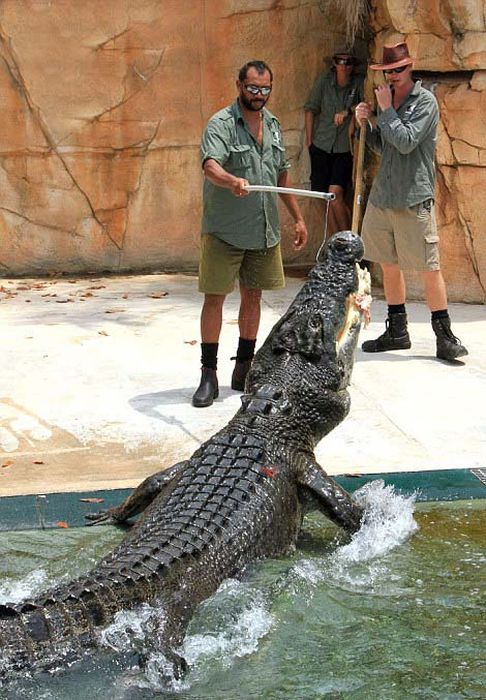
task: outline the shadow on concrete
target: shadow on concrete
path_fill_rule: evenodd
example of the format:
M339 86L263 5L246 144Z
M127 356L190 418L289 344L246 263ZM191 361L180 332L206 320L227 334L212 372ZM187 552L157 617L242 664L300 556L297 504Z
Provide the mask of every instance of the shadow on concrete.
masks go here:
M358 350L356 357L357 361L371 362L369 361L382 362L395 362L426 361L436 363L438 362L445 365L454 366L466 366L465 362L461 360L455 360L449 361L440 359L433 355L421 355L417 354L411 355L406 355L394 354L394 351L383 352L381 353L365 353L362 351Z
M136 411L143 414L148 417L157 419L168 425L176 427L193 440L200 443L200 437L191 431L190 424L195 422L195 417L201 415L203 418L204 412L199 408L194 408L191 403L191 399L196 387L184 387L169 390L138 395L129 400L129 405ZM192 420L186 420L180 419L175 416L164 413L163 406L182 405L187 413L191 415ZM227 399L235 396L235 392L226 387L220 387L219 397L217 401L218 404Z
M129 404L133 409L150 417L159 418L163 417L157 407L167 405L172 405L183 404L194 410L191 404L191 398L197 386L191 386L138 395L129 400ZM227 387L220 387L219 394L218 403L227 398L235 396L236 392Z

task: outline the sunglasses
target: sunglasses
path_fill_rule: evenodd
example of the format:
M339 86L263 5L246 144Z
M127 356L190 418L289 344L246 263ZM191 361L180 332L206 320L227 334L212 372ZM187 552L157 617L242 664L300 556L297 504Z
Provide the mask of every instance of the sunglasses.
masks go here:
M406 65L404 66L386 70L382 70L385 75L394 74L394 73L399 74L403 72L408 66Z
M254 85L249 84L251 85L245 85L243 86L250 94L254 95L258 95L260 92L262 96L268 96L272 90L272 87L261 87Z
M354 64L354 60L350 58L335 58L334 61L335 64L338 65L350 66Z

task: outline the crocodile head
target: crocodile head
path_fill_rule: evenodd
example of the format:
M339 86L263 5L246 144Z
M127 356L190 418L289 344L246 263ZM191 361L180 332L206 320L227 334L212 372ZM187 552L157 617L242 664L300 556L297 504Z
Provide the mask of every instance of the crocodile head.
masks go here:
M313 444L336 426L349 411L349 398L346 388L349 383L361 324L367 319L370 300L370 275L358 265L364 251L360 237L348 230L336 234L330 239L324 251L323 258L309 273L309 278L287 311L271 332L261 349L256 355L246 385L247 392L242 398L243 412L257 416L253 422L274 422L275 430L294 431L301 436L305 434Z

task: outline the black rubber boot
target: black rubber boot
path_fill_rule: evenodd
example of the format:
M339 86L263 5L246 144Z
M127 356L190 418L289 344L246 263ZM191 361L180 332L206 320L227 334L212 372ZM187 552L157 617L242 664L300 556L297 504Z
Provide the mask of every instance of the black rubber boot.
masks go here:
M236 359L235 366L232 374L231 383L231 389L238 391L244 391L246 377L248 373L252 363L252 359L244 360L239 360L235 358L231 359Z
M204 367L202 367L200 384L192 398L192 405L195 407L206 407L212 405L214 399L218 398L219 392L218 382L216 370Z
M432 320L432 326L437 339L437 348L436 355L440 359L451 361L463 356L468 355L468 351L457 337L452 334L449 316Z
M373 340L365 341L362 345L362 350L369 353L374 352L382 352L391 350L410 349L411 345L410 337L407 328L407 313L396 313L390 314L386 320L386 331L380 336Z

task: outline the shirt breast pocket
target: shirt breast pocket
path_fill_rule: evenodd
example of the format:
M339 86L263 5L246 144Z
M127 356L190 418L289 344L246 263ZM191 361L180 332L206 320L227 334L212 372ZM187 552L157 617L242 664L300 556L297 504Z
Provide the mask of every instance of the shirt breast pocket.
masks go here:
M250 156L251 147L248 145L235 144L230 146L230 156L229 167L234 174L242 174L247 171L251 164L251 154Z
M277 170L281 170L285 163L285 148L279 144L272 142L272 154L274 163L276 166Z

